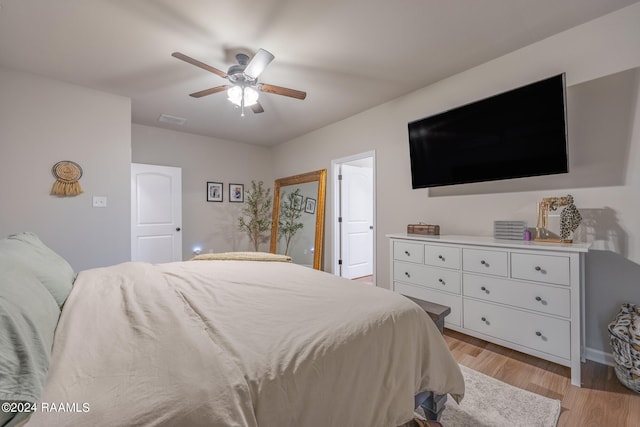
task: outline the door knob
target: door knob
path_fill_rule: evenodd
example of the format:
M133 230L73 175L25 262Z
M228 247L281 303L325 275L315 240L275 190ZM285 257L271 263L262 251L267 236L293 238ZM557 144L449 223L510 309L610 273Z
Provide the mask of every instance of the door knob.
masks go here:
M177 226L176 231L180 232L178 231L181 231L181 229L182 228L178 227Z

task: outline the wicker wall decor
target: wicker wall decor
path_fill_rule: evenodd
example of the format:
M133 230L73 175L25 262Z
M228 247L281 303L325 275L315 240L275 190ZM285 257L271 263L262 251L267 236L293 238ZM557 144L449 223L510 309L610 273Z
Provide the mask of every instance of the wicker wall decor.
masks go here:
M83 171L79 164L71 161L61 161L52 166L52 172L56 180L53 185L51 193L53 195L64 197L71 197L81 194L83 191L78 181L82 177Z

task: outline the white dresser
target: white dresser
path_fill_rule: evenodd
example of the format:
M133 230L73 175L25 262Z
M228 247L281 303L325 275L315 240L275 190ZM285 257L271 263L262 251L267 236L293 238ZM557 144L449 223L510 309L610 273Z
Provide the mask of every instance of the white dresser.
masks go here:
M565 244L502 240L485 237L444 235L440 236L425 236L401 234L390 234L391 276L394 291L405 295L451 307L451 314L445 318L445 327L560 364L571 368L571 383L580 387L580 364L582 359L584 340L584 258L590 244Z

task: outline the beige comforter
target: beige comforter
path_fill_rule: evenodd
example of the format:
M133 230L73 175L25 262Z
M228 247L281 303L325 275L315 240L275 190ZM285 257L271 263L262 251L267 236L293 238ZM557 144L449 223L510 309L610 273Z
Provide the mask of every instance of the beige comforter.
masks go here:
M412 419L414 394L427 389L460 397L465 391L462 375L435 326L422 310L400 295L289 263L241 261L189 261L157 265L129 263L81 272L64 307L56 333L50 370L43 397L46 411L40 410L29 419L28 426L161 426L385 427L396 426Z

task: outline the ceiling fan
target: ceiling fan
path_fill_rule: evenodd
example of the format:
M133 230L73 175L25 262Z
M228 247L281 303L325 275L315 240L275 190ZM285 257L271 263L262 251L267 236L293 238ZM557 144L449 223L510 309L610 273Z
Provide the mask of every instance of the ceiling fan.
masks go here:
M244 107L250 107L255 114L264 112L262 105L258 102L259 92L263 92L286 96L302 100L306 99L306 92L269 84L258 82L258 78L274 58L273 54L263 49L259 49L257 53L251 58L243 52L235 55L238 64L233 65L225 72L178 52L173 52L172 56L210 72L228 80L230 84L222 85L189 94L194 98L198 98L227 90L228 99L233 103L241 108L241 115L244 116Z

